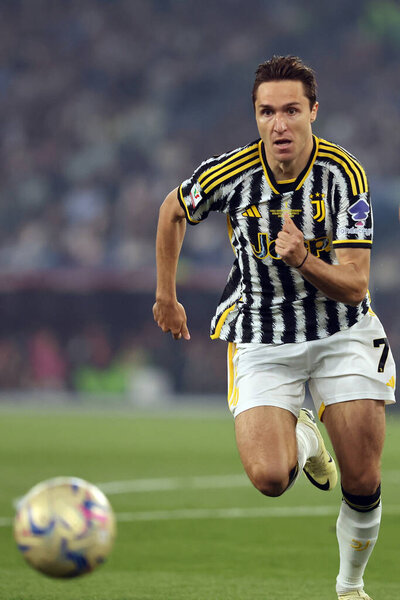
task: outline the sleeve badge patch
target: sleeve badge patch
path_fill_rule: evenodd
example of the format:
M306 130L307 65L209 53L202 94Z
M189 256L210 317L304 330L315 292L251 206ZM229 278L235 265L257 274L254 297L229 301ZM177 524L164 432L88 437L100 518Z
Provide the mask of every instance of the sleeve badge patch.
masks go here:
M196 208L199 203L201 199L201 194L199 186L196 184L194 185L193 185L191 189L190 194L191 203L194 209Z
M351 214L352 218L355 222L356 227L363 227L366 220L368 216L370 211L370 207L367 201L362 198L349 207L348 212Z

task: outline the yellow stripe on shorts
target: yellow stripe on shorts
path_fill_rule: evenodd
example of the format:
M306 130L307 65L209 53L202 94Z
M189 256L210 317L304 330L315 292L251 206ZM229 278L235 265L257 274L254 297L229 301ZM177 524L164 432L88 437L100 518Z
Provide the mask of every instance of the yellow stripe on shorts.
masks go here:
M236 369L234 365L233 360L235 356L237 351L237 345L233 342L229 342L228 345L227 356L228 378L228 398L227 396L228 405L230 409L236 406L238 402L239 396L239 390L235 385L236 373Z

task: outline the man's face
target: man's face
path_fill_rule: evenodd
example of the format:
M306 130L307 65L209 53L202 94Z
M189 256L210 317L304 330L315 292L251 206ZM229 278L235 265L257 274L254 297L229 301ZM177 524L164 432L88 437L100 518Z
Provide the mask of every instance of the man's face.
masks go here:
M312 132L311 125L316 118L318 107L317 102L311 110L309 100L305 95L302 81L281 80L265 82L258 87L255 105L255 115L260 136L264 143L268 161L283 163L295 163L307 160L312 149Z

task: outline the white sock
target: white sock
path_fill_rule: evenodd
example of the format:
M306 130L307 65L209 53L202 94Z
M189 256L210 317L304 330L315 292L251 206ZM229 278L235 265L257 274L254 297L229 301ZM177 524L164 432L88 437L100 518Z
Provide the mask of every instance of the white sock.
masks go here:
M304 424L305 423L298 422L296 426L296 433L298 456L298 470L296 476L291 481L287 489L291 488L301 473L306 462L311 456L316 456L318 449L318 441L317 437L311 428Z
M338 594L343 594L355 590L363 589L364 584L363 579L363 575L369 558L377 540L379 531L382 509L381 504L376 508L368 512L359 512L353 509L343 500L341 506L338 518L336 529L340 555L340 568L336 583L336 590Z
M312 428L304 424L305 423L298 422L296 426L296 435L298 451L298 458L299 470L302 470L307 460L311 457L316 455L318 451L318 439Z

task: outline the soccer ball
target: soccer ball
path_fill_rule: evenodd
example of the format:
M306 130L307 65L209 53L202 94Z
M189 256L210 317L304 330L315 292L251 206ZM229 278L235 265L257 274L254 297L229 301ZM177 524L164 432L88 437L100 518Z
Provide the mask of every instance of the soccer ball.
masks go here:
M106 496L94 485L76 477L59 477L37 484L19 501L14 524L14 536L19 549L28 563L34 568L49 576L63 578L75 577L92 571L105 561L113 545L116 530L114 513Z

